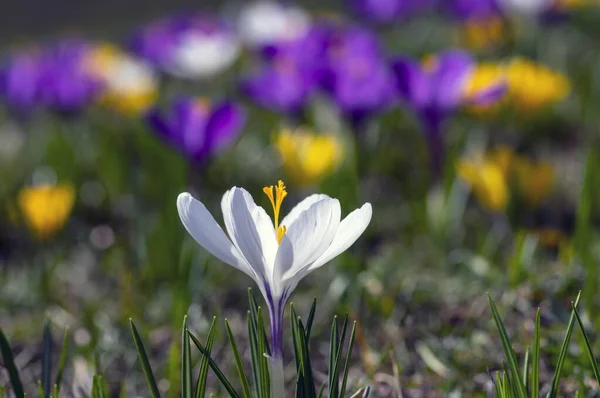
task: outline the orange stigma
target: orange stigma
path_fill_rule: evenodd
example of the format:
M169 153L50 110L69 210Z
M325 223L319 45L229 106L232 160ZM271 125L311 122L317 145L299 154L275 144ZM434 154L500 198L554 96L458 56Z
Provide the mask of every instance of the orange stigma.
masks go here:
M287 195L286 187L281 179L279 180L277 186L272 186L264 187L263 191L269 199L273 208L274 214L274 225L276 232L278 243L280 243L287 230L286 226L279 226L279 217L282 203L284 199Z

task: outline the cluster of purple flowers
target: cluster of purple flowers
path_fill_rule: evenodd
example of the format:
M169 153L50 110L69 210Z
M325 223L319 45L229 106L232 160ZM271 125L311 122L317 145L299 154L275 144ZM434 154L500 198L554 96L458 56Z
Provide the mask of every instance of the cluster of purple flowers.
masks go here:
M308 23L304 14L293 35L263 38L268 32L257 32L264 44L250 47L256 61L254 69L246 73L240 82L240 92L254 103L299 121L315 95L325 96L338 108L340 116L356 130L360 130L371 117L401 102L419 118L425 131L436 170L440 169L443 146L441 136L443 122L451 112L466 103L465 86L476 63L469 54L461 50L443 52L427 65L408 56L391 57L386 53L375 34L366 27L353 23L322 21ZM71 40L43 49L35 49L16 54L8 59L0 69L0 96L11 108L24 112L40 106L63 114L72 114L82 111L100 95L103 82L85 66L91 46L86 42ZM239 54L244 38L236 34L231 24L203 15L185 15L159 21L137 32L129 43L130 50L161 72L185 78L202 78L214 75L230 66ZM195 161L201 160L235 140L243 128L245 117L242 107L230 101L224 101L213 107L206 102L193 98L182 98L172 103L166 113L154 106L143 117L158 135ZM440 7L463 20L486 18L500 13L499 0L348 0L360 14L375 20L389 22L435 7ZM503 87L490 87L467 100L472 104L488 103L502 94Z
M390 106L395 96L392 81L392 72L376 37L366 29L356 26L340 26L328 24L313 26L306 35L294 41L271 45L264 48L261 53L261 66L242 81L242 91L257 103L273 110L284 113L293 118L302 113L312 96L318 92L327 94L338 106L341 114L355 125L359 125L369 116Z
M37 107L43 107L64 114L74 114L79 112L92 102L100 92L102 87L102 82L85 67L86 56L91 49L85 42L72 40L63 42L44 49L33 49L16 54L5 63L0 70L0 94L11 108L18 112L28 112Z
M541 0L533 1L511 0L348 0L357 14L377 23L389 23L401 21L420 13L433 10L443 13L460 21L487 21L506 16L512 13L524 13L539 17L543 21L561 14L565 14L566 10L561 4L561 0Z

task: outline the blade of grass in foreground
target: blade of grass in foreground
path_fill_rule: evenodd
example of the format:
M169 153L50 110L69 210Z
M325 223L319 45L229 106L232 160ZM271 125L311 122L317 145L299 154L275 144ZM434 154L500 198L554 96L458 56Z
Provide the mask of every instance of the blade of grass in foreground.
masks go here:
M246 398L251 398L252 396L250 386L245 372L243 366L243 364L234 336L227 319L225 319L225 322L228 339L232 348L236 365L237 372L241 382L244 396Z
M586 351L589 359L592 366L593 372L597 382L599 389L600 387L600 373L597 362L595 359L590 342L585 331L584 326L574 303L572 303L572 309L575 315L583 338L585 342L586 347Z
M240 398L236 391L218 366L210 356L207 351L200 342L192 333L188 331L188 334L194 344L202 354L208 358L209 364L216 376L222 384L232 398Z
M64 368L67 360L67 355L69 342L70 330L68 327L66 327L63 339L62 347L61 348L57 371L54 386L56 393L54 394L55 398L58 398L58 393L60 390Z
M488 300L498 331L499 331L502 343L508 363L512 378L513 378L518 398L526 398L527 395L524 386L516 357L503 323L495 305L488 293Z
M192 374L191 355L189 338L187 324L187 315L186 315L183 322L182 329L182 334L181 339L182 339L181 370L181 394L182 398L192 398Z
M203 354L200 363L200 368L196 385L196 398L204 398L206 393L207 378L209 366L209 357L211 354L214 337L216 329L216 317L213 317L213 320L209 329L206 345L206 349L208 356Z
M52 336L50 328L50 323L49 319L46 319L43 334L42 353L43 351L42 360L42 377L41 384L43 395L41 395L45 398L49 397L51 390L51 381L52 355L53 345Z
M538 308L536 313L536 317L534 333L533 359L531 381L531 398L539 398L539 377L540 355L540 308Z
M344 369L344 372L342 378L342 385L341 390L339 396L343 398L345 395L346 388L351 358L355 338L356 326L356 321L354 321L349 341Z
M22 398L25 396L23 388L20 380L19 373L16 367L10 346L2 330L0 330L0 351L2 354L4 365L8 372L11 385L12 385L14 394L15 394L16 398Z
M145 376L153 398L160 398L160 394L153 374L152 369L147 356L143 343L135 326L131 318L130 321L130 326L140 361L142 365L142 368Z
M560 377L563 365L566 358L567 349L571 339L572 332L575 322L576 317L574 311L572 311L563 342L559 355L555 372L552 380L550 393L548 394L548 398L554 398L557 396L559 384ZM581 293L579 293L573 307L577 307L580 297Z

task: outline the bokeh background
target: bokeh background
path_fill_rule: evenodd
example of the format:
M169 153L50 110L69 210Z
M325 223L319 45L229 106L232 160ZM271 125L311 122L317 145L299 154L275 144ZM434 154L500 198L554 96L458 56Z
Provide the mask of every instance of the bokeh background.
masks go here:
M600 167L598 127L600 123L600 10L593 0L344 0L268 3L205 1L3 1L0 15L0 327L10 340L27 389L34 393L40 374L42 330L47 318L58 346L67 327L71 330L63 396L87 396L94 372L104 375L114 395L148 396L127 321L133 317L144 337L164 396L179 396L179 330L185 313L197 335L205 333L213 317L227 318L242 340L246 330L248 277L210 256L187 235L175 208L176 195L187 190L204 202L220 223L221 194L234 185L246 188L261 206L271 210L261 189L283 179L288 187L285 210L309 194L319 191L340 199L344 215L368 200L373 206L374 217L366 233L350 250L301 282L291 299L303 315L318 298L313 365L324 382L331 316L347 313L359 323L351 376L353 389L372 384L375 396L438 397L488 396L494 385L489 373L502 368L502 348L488 308L487 292L496 300L520 356L531 343L536 309L541 307L543 330L542 382L549 383L574 298L582 289L582 310L596 353L598 321ZM572 341L564 372L563 396L573 396L576 389L595 397L588 361L578 341ZM230 352L223 332L216 347L222 366L234 374ZM0 384L7 384L7 372L0 366Z

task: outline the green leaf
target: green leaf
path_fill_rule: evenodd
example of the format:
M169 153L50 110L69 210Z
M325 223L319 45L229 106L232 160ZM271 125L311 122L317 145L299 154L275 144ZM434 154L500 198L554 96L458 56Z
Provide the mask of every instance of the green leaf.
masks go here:
M19 372L16 367L10 346L2 330L0 330L0 349L5 367L8 372L10 382L13 388L13 391L16 397L17 398L22 398L25 396L22 384L21 383L19 375Z
M312 373L312 369L310 360L310 356L306 342L305 335L306 337L306 331L301 320L299 318L298 323L298 339L302 353L302 364L301 371L303 376L304 386L304 394L303 398L316 398L315 386L315 382Z
M335 362L337 356L338 344L338 339L337 316L334 316L332 325L331 330L330 338L329 359L329 368L328 381L329 397L337 397L336 387L337 389L337 381L334 376Z
M207 378L209 366L209 358L211 354L216 328L216 318L214 316L210 327L208 333L206 345L206 349L208 356L203 354L200 363L200 370L198 376L196 392L196 398L204 398L206 393Z
M310 337L312 327L315 315L316 310L317 300L318 299L314 298L310 309L308 319L307 317L306 332L306 340L307 344L308 344Z
M67 354L69 346L69 334L70 330L68 326L65 329L65 334L63 337L63 342L62 346L60 350L60 356L58 359L58 368L56 373L56 377L54 380L54 388L56 391L55 397L58 398L58 392L60 392L60 386L62 382L62 376L65 369L65 365L67 362Z
M572 309L575 315L583 338L586 346L586 351L589 359L592 366L593 372L597 382L599 389L600 387L600 373L597 362L595 359L590 342L585 331L584 326L574 303L572 303Z
M493 317L500 335L506 358L508 362L511 377L514 381L514 384L516 388L517 396L520 398L526 398L527 395L521 375L516 357L503 323L492 299L488 293L488 301L492 311Z
M346 314L342 327L342 331L340 337L339 342L336 342L336 356L334 365L332 378L333 382L333 388L330 392L329 396L338 398L342 396L339 393L339 387L338 383L339 377L339 372L343 347L344 342L347 329L348 320L348 316Z
M239 395L235 391L233 387L221 370L211 357L207 350L203 347L199 340L190 332L188 330L188 334L192 341L201 353L208 358L209 364L216 376L232 398L240 398Z
M533 363L531 379L531 398L539 398L539 390L540 386L539 381L540 351L540 308L537 308L534 333L533 359Z
M55 391L56 389L55 397L58 398L58 393L60 390L60 386L61 386L64 369L67 359L69 340L70 331L69 327L66 327L64 335L58 364L57 373L54 384Z
M192 369L191 360L190 343L188 334L187 321L187 314L183 319L181 342L182 346L181 361L181 394L182 398L192 398Z
M232 348L233 353L236 364L237 371L243 388L244 397L249 398L252 396L250 386L245 372L243 366L243 364L234 336L227 319L225 319L225 322L228 339Z
M268 347L261 307L259 306L257 309L257 336L259 359L259 363L261 371L261 379L263 395L262 397L269 398L270 396L270 377L267 359L264 354L271 355Z
M251 351L251 363L252 367L253 375L256 391L258 397L264 397L263 387L261 382L262 378L261 372L262 372L260 355L258 348L258 344L257 329L256 325L252 319L251 311L249 310L247 314L248 331L250 347Z
M555 372L552 380L550 393L548 394L548 398L555 398L557 395L559 386L559 382L562 370L566 356L576 318L575 311L572 311L563 342L559 355ZM577 307L580 297L581 293L579 293L573 307Z
M345 395L346 388L351 359L351 356L355 339L356 325L356 321L354 321L351 333L348 347L347 352L345 364L344 371L342 378L342 385L341 390L339 396L343 398Z
M152 369L150 364L142 341L132 319L129 320L134 341L143 370L145 376L153 398L160 398L160 394L153 374Z
M259 312L259 307L254 296L251 287L248 290L250 306L251 316L255 328L258 328L259 320L258 322ZM264 339L263 343L265 347L265 353L270 356L271 354L269 343L266 335L263 328L263 333ZM258 331L257 334L258 336Z
M46 319L43 333L42 352L42 378L41 382L42 396L46 398L49 397L51 389L51 377L52 355L53 344L51 332L50 327L50 323L49 319Z
M523 375L522 377L524 381L525 387L525 391L527 392L529 388L529 379L530 359L530 351L528 346L525 352L525 353L523 369Z

